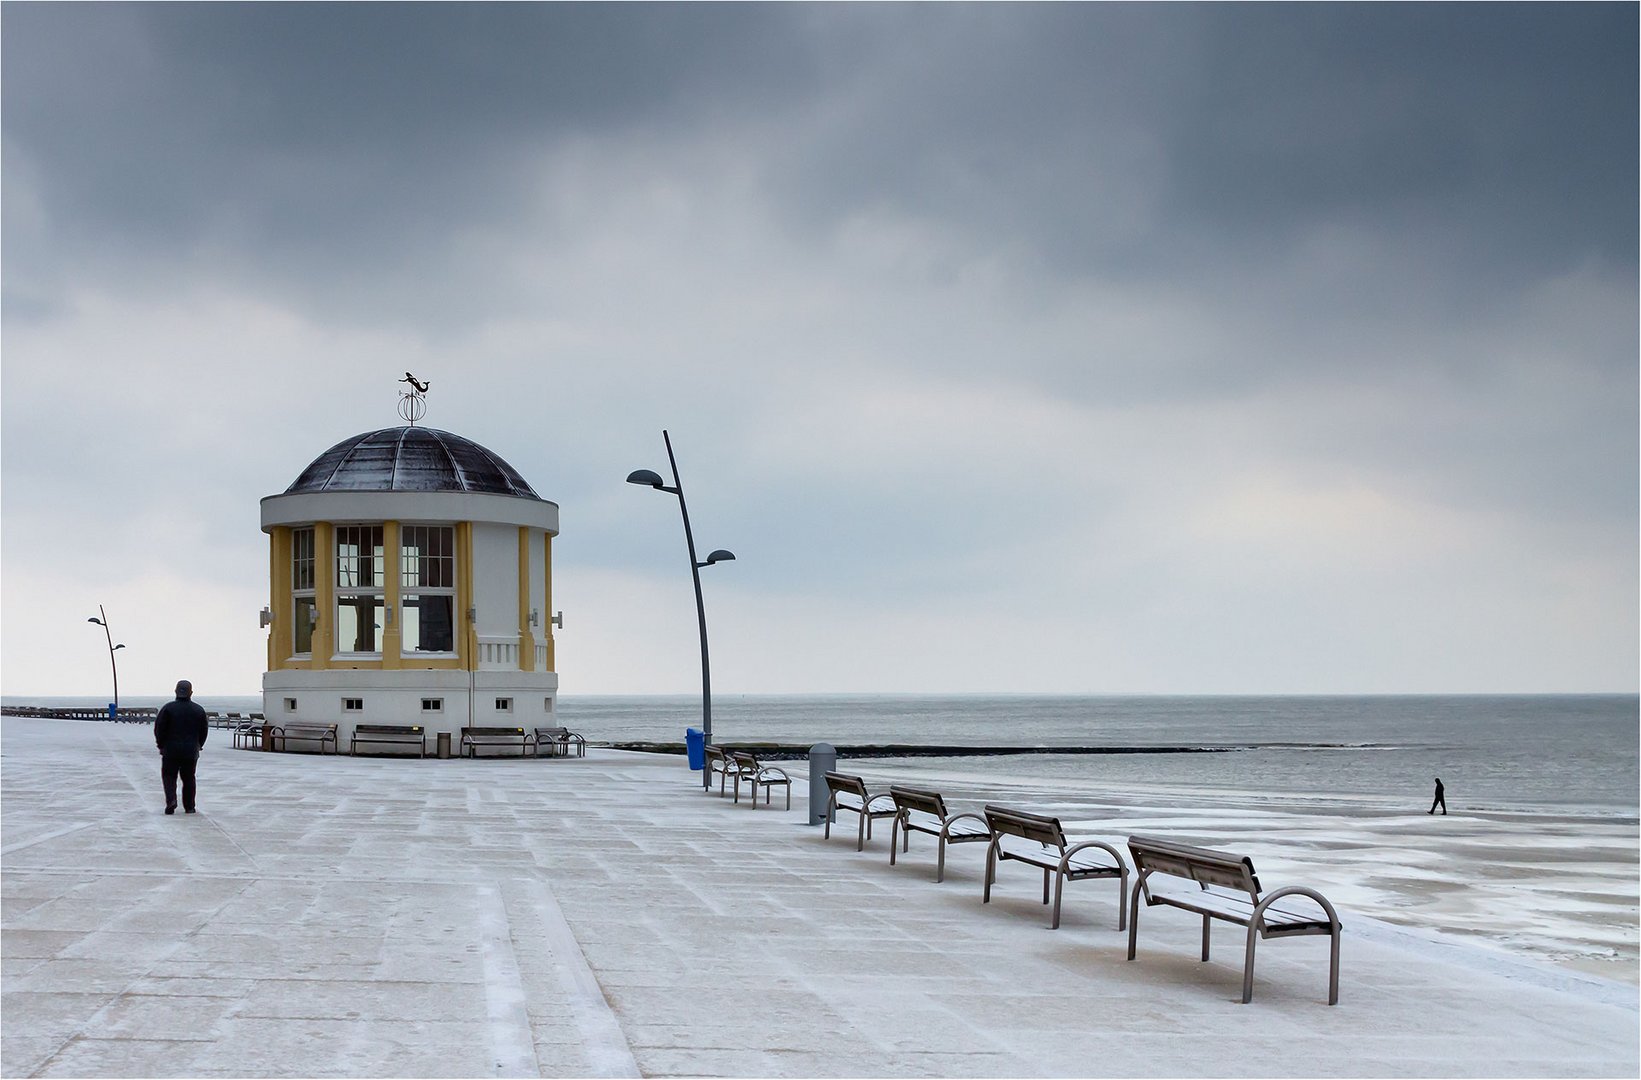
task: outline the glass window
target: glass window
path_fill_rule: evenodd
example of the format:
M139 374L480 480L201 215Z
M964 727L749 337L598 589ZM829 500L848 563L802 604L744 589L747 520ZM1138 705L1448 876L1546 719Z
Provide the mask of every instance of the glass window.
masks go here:
M352 595L337 598L337 634L336 647L338 652L371 653L380 651L381 630L380 621L382 604L380 596L364 595Z
M402 622L400 627L403 653L450 653L454 651L455 549L453 526L407 525L401 528L400 567Z
M305 596L298 594L293 599L293 652L297 654L311 654L312 635L317 613L314 596L310 594Z
M383 581L384 553L383 548L383 529L381 525L337 526L337 577L336 584L339 589L381 589Z
M294 529L292 536L293 654L310 655L313 625L316 621L315 600L315 536L313 528Z
M401 597L402 619L402 648L404 652L436 652L445 653L454 651L453 594L406 594Z
M383 526L377 525L339 525L336 530L336 635L335 648L338 653L380 653L381 635L385 557L383 546Z
M447 526L407 525L401 528L401 584L404 589L455 588L454 528Z

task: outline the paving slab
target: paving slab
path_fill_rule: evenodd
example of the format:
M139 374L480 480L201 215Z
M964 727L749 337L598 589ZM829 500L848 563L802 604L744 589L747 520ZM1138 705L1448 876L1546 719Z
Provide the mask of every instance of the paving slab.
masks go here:
M1037 876L1007 873L983 906L979 844L949 852L947 881L936 885L927 842L889 866L886 828L857 853L848 828L827 839L807 823L807 787L799 778L790 811L707 795L678 758L591 749L585 759L412 761L263 753L210 742L200 764L199 815L162 815L158 756L144 727L6 717L0 730L0 979L0 1071L7 1076L1023 1076L1236 1075L1277 1076L1636 1076L1641 1069L1636 987L1465 944L1441 943L1345 909L1340 1005L1326 1006L1326 938L1262 943L1253 1003L1241 1005L1241 934L1220 928L1211 963L1199 962L1200 923L1181 912L1143 912L1139 959L1128 963L1112 881L1069 884L1061 929L1049 931ZM1139 832L1199 827L1199 815L1126 803L1111 812Z

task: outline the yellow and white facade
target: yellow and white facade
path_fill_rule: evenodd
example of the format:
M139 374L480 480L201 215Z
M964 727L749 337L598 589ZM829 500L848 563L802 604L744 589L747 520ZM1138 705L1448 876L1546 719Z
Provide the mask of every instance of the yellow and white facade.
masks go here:
M538 496L513 468L477 443L436 429L408 426L365 433L338 444L316 459L284 493L261 500L261 527L270 537L270 590L267 670L263 680L264 712L269 722L338 723L339 744L346 745L356 724L421 724L432 752L438 732L447 732L456 747L462 726L556 726L557 677L552 630L552 542L558 531L558 506Z

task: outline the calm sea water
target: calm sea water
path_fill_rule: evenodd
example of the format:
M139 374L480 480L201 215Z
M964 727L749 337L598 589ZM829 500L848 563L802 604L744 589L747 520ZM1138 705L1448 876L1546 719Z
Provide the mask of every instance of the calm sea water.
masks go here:
M734 696L713 699L715 742L772 741L798 745L900 743L1040 746L1229 747L1224 753L1046 754L942 760L949 768L1006 774L1027 785L1033 777L1126 788L1183 787L1257 793L1275 798L1428 800L1435 776L1443 777L1450 805L1476 809L1636 818L1641 807L1641 708L1633 695L1300 697ZM560 699L559 720L594 741L681 740L686 727L701 725L699 697L564 697ZM261 709L259 697L199 698L206 708L243 711ZM30 699L6 696L9 704L96 705L94 698ZM158 705L162 698L126 699L128 705Z

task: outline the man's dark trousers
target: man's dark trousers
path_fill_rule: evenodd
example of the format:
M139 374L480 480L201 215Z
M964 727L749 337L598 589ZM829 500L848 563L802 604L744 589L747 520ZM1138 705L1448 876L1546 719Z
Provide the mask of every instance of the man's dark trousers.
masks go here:
M176 790L179 774L182 781L182 804L185 811L190 813L195 811L197 750L191 752L181 749L166 749L162 756L162 776L168 809L177 805Z

